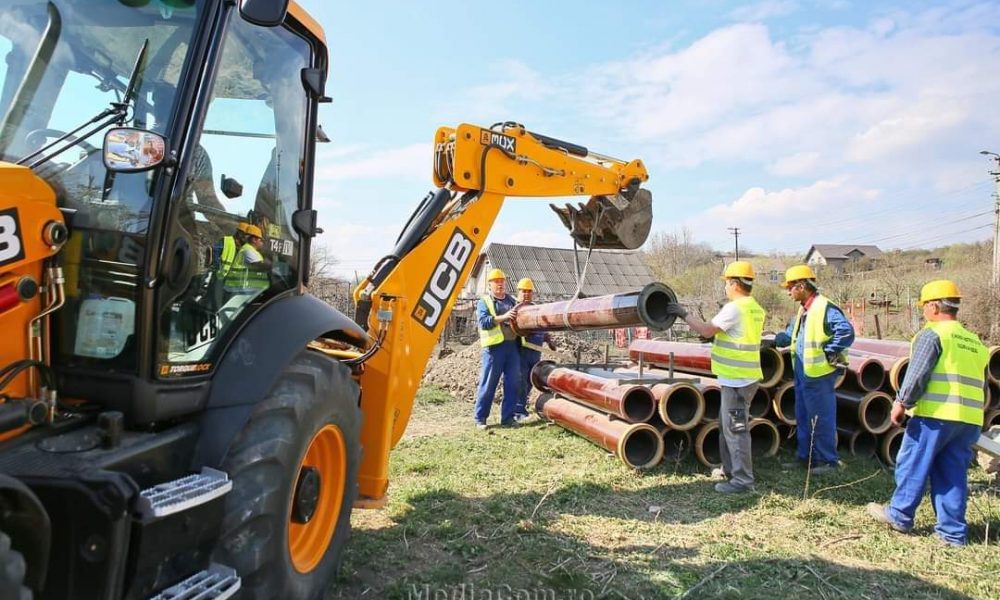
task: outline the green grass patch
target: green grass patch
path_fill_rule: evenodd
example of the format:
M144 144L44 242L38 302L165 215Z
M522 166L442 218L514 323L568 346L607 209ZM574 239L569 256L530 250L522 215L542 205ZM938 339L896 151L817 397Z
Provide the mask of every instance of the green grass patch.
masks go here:
M792 456L786 452L755 462L759 493L749 496L719 496L693 458L661 465L647 473L633 473L604 451L573 434L536 420L514 429L474 430L471 421L471 403L442 398L441 390L422 389L410 425L422 435L407 435L392 453L389 504L381 511L354 511L354 534L346 549L343 569L327 598L548 598L562 600L588 598L675 598L693 589L687 598L871 598L1000 598L1000 556L997 533L1000 528L1000 499L985 490L986 475L977 468L969 473L975 488L968 511L973 543L964 549L944 548L933 536L934 515L927 499L918 514L916 535L903 536L871 522L864 513L865 502L887 500L893 488L892 474L873 461L847 458L847 469L811 481L806 495L804 472L781 468Z

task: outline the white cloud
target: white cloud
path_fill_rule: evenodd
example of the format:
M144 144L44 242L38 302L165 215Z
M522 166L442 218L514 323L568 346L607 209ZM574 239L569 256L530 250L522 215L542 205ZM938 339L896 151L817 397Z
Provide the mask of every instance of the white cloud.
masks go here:
M717 247L728 247L731 243L727 228L740 227L744 245L759 251L773 249L797 249L815 242L817 238L831 234L822 228L823 223L852 215L877 205L879 190L859 186L846 177L818 180L807 186L770 191L757 187L748 189L734 201L714 206L685 220L682 224L692 230L699 241L705 240Z
M790 0L767 0L765 1L739 7L730 12L729 16L734 19L740 21L761 21L776 17L786 16L795 12L799 9L798 3Z
M326 181L399 178L409 180L427 181L430 177L433 158L431 144L421 143L394 148L369 151L362 154L352 152L339 156L322 154L317 157L317 179Z
M801 152L780 158L774 162L769 166L769 170L776 175L785 176L792 176L805 175L813 172L820 164L820 154L817 152Z

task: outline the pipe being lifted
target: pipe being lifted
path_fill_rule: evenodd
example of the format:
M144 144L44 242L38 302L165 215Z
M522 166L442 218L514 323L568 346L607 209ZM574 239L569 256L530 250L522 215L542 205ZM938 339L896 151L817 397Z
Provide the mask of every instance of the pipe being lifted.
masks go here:
M616 380L608 379L557 366L553 361L544 360L537 363L531 371L530 378L533 385L541 391L554 392L569 397L596 409L610 413L624 420L636 423L646 421L656 412L657 402L649 388L633 384L619 385Z
M662 458L664 449L661 434L657 429L646 423L629 424L612 418L608 415L566 399L543 393L536 402L536 411L547 419L581 436L611 452L629 467L637 469L645 469L655 466Z
M632 362L639 362L640 354L644 363L663 368L669 368L673 353L673 367L677 370L701 375L712 376L711 367L711 345L653 340L634 340L629 347L629 357ZM760 351L760 360L763 376L762 387L774 387L781 379L784 367L781 355L775 348L763 347Z
M677 295L663 283L656 282L646 285L641 291L541 304L519 305L516 319L511 322L511 328L518 336L536 332L575 331L645 326L656 330L665 330L671 327L677 317L667 312L667 305L677 302Z

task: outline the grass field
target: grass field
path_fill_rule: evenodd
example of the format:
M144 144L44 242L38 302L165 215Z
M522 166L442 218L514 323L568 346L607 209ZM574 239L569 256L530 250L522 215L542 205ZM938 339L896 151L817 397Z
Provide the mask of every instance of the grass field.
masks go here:
M640 474L630 471L601 449L558 427L535 419L518 428L478 431L471 427L471 404L427 388L421 390L407 434L393 453L389 504L381 511L354 511L354 534L346 549L344 567L328 598L490 599L693 598L1000 598L1000 497L986 492L986 476L978 467L970 472L973 490L968 511L972 543L963 549L943 546L933 534L933 513L926 499L920 510L915 535L900 535L871 522L863 513L866 502L887 500L893 488L891 474L874 461L848 459L844 471L811 480L807 491L803 472L781 469L791 454L755 461L759 493L735 498L715 493L705 471L691 458Z

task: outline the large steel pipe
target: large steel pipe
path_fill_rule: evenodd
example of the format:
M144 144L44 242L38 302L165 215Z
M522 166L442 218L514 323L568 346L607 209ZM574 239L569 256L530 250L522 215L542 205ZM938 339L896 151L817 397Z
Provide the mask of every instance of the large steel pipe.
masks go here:
M637 469L648 469L659 463L663 455L663 441L658 430L646 423L630 424L610 417L606 414L569 400L548 394L542 394L536 402L536 411L547 419L581 436L613 453L616 457L629 467Z
M905 429L897 427L893 427L883 434L880 439L879 446L879 456L884 463L890 467L895 467L897 456L903 440Z
M663 461L678 461L682 459L691 451L692 443L691 433L687 430L682 431L670 428L660 417L659 414L655 414L647 423L658 430L662 439L664 448Z
M878 354L898 357L909 356L910 352L910 343L903 341L874 339L870 338L855 338L851 348L854 350L872 354Z
M774 456L777 452L780 445L781 437L777 428L770 420L760 418L750 420L748 427L751 439L751 454L754 458L763 456L767 457Z
M676 316L667 313L667 306L677 301L676 294L667 286L658 282L647 284L641 291L620 294L576 299L552 303L523 305L518 308L516 318L511 324L511 328L519 335L535 332L574 331L644 326L657 330L666 330L674 323Z
M751 418L764 418L768 416L771 410L771 399L767 389L758 386L750 401L748 408L748 416Z
M1000 409L1000 383L989 382L989 395L987 407L993 409Z
M995 425L1000 425L1000 410L989 410L984 414L984 418L983 431L987 430L991 427Z
M702 423L718 422L721 405L721 387L717 381L702 379L696 386L702 394L704 405L704 410L702 418Z
M613 414L624 420L636 423L646 421L655 413L657 406L656 401L651 391L645 386L632 384L620 385L615 381L556 366L553 361L545 360L536 364L530 375L532 384L539 390L554 392L567 396L596 409Z
M650 340L635 340L629 345L629 359L638 363L641 359L644 363L663 368L669 368L673 353L673 368L676 370L700 375L713 376L711 369L711 344L703 344ZM784 367L781 355L775 348L765 347L760 349L760 361L763 374L762 387L774 387L781 379Z
M787 425L796 425L795 400L795 389L794 382L788 381L773 389L771 402L773 411L777 419L781 422Z
M837 417L839 422L855 425L873 434L880 434L885 432L892 426L891 419L892 399L888 394L879 391L862 394L846 390L837 390Z
M866 392L875 391L882 387L886 377L886 367L881 359L855 352L849 352L849 358L847 370L847 382Z
M653 385L651 390L657 402L657 411L660 418L665 425L674 430L685 431L693 428L702 420L705 410L705 402L701 392L695 384L690 382L674 382Z
M1000 385L1000 346L991 346L989 349L988 376L993 383Z
M721 466L721 454L719 442L719 424L717 421L702 425L698 431L693 441L693 446L697 460L702 464L711 469L716 467Z
M879 441L875 434L870 432L845 426L838 426L837 430L839 443L850 452L853 456L866 457L874 456L878 453L879 445Z

